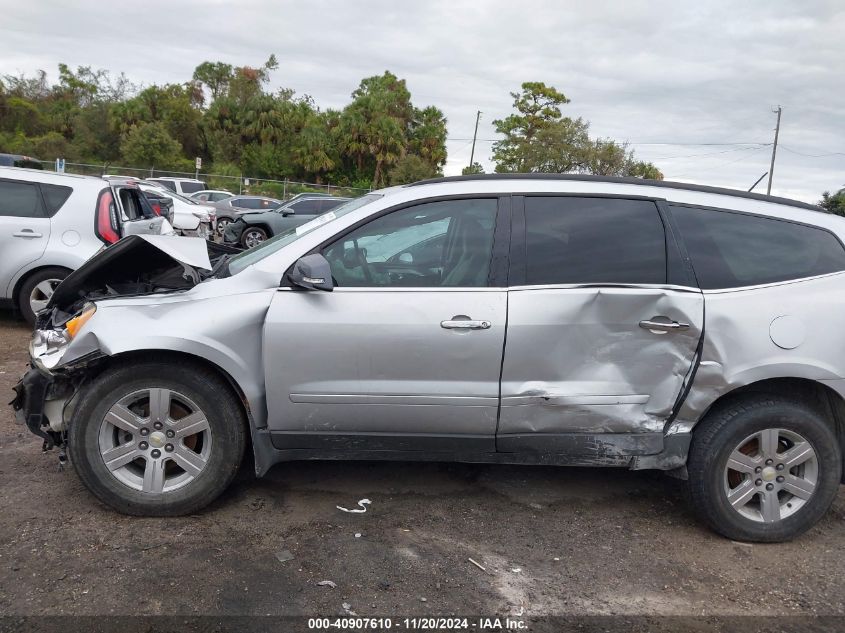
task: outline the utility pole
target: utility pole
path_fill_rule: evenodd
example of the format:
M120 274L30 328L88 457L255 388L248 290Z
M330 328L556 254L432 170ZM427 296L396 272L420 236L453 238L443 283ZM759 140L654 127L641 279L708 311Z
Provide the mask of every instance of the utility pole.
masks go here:
M471 169L474 162L474 152L476 143L477 133L480 116L482 112L477 110L477 115L475 124L475 128L472 145L471 156L469 165Z
M777 119L770 167L767 188L767 195L771 195L771 189L773 177L779 131L782 109L780 105L778 105L777 110L773 110L777 115Z

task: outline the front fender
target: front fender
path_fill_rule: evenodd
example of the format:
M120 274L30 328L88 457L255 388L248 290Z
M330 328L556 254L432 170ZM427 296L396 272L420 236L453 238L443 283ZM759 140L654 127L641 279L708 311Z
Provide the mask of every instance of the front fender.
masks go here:
M62 365L70 364L76 359L97 352L110 356L139 351L166 351L186 353L203 359L225 371L235 382L247 399L256 428L267 426L266 392L263 369L263 324L272 295L272 291L259 291L244 294L176 301L167 296L160 302L153 302L151 296L135 302L126 300L97 302L97 311L69 346L62 360Z

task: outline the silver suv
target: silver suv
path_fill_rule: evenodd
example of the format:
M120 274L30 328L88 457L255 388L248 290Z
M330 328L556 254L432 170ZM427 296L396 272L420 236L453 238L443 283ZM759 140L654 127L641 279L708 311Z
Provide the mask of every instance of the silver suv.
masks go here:
M32 344L32 369L18 386L17 413L49 445L65 443L82 482L102 501L129 515L189 514L211 502L231 481L249 445L259 477L279 461L320 458L442 460L659 469L688 480L693 507L712 528L734 540L779 541L792 538L815 524L831 505L842 479L845 436L845 304L845 221L800 202L695 185L580 176L468 177L440 179L373 192L235 256L189 237L172 239L156 254L154 241L127 237L65 280L37 325Z
M125 235L144 233L157 234L171 230L164 217L158 216L135 185L124 180L114 179L107 183L99 178L59 174L37 170L0 167L0 294L0 302L17 309L30 323L34 323L36 312L45 307L59 282L104 246L115 242Z

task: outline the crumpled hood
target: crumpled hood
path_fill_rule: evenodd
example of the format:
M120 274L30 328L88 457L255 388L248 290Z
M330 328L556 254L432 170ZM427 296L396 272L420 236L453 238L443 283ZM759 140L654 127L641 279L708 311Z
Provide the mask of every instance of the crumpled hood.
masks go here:
M47 305L54 323L79 310L85 301L118 296L138 295L189 289L204 280L216 274L215 266L219 264L222 257L239 252L239 249L213 243L197 237L185 237L150 235L131 235L102 250L69 275L56 289Z

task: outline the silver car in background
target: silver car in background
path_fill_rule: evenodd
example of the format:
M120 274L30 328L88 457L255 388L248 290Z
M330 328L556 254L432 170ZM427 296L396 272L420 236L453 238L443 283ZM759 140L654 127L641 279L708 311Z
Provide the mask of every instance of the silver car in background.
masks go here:
M65 281L39 320L31 348L33 368L18 385L17 414L50 445L65 445L82 481L99 499L122 512L139 515L187 515L210 503L231 481L249 444L259 477L279 461L328 458L429 460L661 469L688 480L694 508L710 526L728 538L770 542L790 539L810 528L830 507L842 480L845 436L845 261L845 220L796 201L686 184L577 176L495 176L439 179L370 193L235 256L199 240L130 237L105 251Z
M0 301L18 310L30 324L34 323L36 312L46 306L55 289L63 279L106 245L114 243L126 235L171 233L172 229L166 219L157 215L134 183L113 177L106 182L99 178L56 173L39 170L0 167Z

